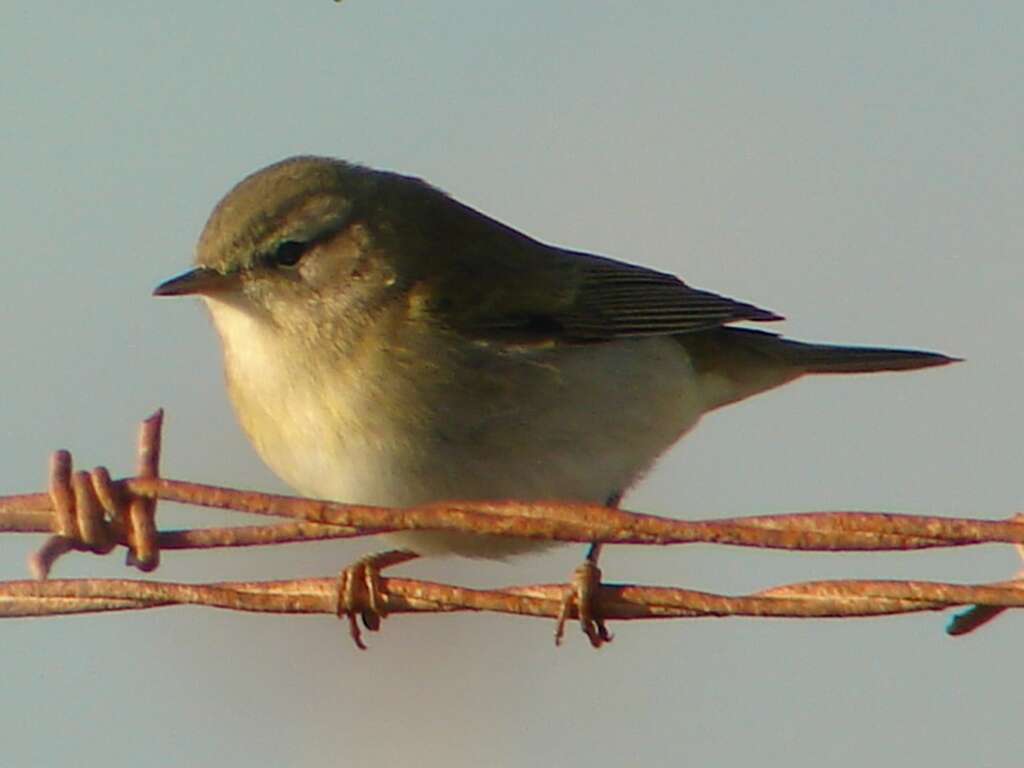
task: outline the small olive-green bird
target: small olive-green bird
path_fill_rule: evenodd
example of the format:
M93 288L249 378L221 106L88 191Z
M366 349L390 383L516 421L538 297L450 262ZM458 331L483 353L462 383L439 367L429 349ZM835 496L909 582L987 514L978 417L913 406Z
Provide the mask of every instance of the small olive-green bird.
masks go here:
M205 300L223 344L228 389L242 426L263 459L286 482L303 495L361 504L407 506L447 499L552 499L613 503L706 413L810 374L864 373L942 366L954 359L931 352L804 343L732 324L782 320L771 311L689 286L675 276L611 259L544 244L478 212L419 179L327 158L298 156L269 166L244 179L219 202L200 237L195 268L156 287L161 296L197 294ZM452 552L469 556L500 557L544 546L537 542L454 533L416 532L399 535L402 545L422 554Z

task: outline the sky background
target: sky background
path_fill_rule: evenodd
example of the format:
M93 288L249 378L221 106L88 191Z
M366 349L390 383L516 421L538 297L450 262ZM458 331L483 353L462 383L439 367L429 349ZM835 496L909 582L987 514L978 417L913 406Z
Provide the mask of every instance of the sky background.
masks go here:
M246 445L223 394L218 343L198 301L151 299L153 285L188 266L197 235L216 200L246 173L294 153L328 154L417 175L537 238L679 273L687 282L782 312L785 334L809 340L922 347L967 358L963 365L915 374L806 380L710 416L625 499L627 508L693 518L842 508L1002 518L1021 510L1021 289L1024 284L1024 6L1018 3L375 2L5 4L0 12L0 195L4 240L0 311L0 493L42 490L48 453L67 446L82 466L106 463L116 476L131 473L137 422L159 406L167 408L163 470L170 477L274 491L285 490ZM616 642L596 653L578 635L556 650L550 622L497 616L395 617L358 653L336 620L241 615L195 608L102 616L7 621L0 626L0 728L6 765L217 766L823 765L1004 766L1018 761L1024 693L1015 673L1024 621L1014 614L967 638L948 639L941 614L853 621L719 620L616 624ZM795 580L855 576L983 581L1008 578L1019 565L1008 546L870 557L691 548L612 548L603 558L606 579L740 592ZM167 554L156 577L177 580L328 575L380 543L363 541L261 551ZM571 547L507 565L448 560L411 564L398 573L471 585L563 581L583 553ZM56 576L127 576L120 554L103 559L75 554L58 563ZM6 536L0 545L1 578L23 578L25 556L42 538ZM161 506L164 527L234 522L227 514Z

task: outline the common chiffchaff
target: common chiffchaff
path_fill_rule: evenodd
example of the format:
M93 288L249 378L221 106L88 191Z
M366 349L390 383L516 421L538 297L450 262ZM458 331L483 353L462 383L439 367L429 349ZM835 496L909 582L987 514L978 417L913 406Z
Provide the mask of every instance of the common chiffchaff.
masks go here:
M295 157L270 166L244 179L219 202L200 237L195 268L161 284L154 293L164 296L198 294L205 300L223 344L227 383L239 420L260 455L281 478L304 495L355 503L402 507L445 499L558 499L605 503L631 487L662 453L710 411L810 374L906 370L947 364L954 359L930 352L807 344L730 324L781 320L775 313L686 285L674 276L597 256L543 244L464 205L421 180L322 157ZM537 542L463 534L416 532L401 535L401 544L421 553L452 552L472 556L499 557L539 547Z

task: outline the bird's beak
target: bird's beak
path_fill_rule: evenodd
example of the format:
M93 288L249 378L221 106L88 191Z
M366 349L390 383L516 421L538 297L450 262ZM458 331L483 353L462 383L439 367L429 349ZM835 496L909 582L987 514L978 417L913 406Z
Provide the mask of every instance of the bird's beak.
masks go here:
M211 294L232 289L239 283L239 276L236 272L223 273L211 268L200 266L164 281L153 290L153 296L177 296L199 294Z

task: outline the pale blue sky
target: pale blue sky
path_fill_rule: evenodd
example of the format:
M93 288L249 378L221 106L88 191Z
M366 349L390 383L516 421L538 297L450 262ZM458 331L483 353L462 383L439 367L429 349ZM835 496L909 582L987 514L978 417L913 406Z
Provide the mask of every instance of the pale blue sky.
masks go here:
M67 446L84 465L106 462L116 475L130 472L136 422L160 405L167 408L164 469L167 476L283 491L243 441L223 393L217 343L198 302L152 300L152 286L187 266L196 237L215 201L245 173L293 153L329 154L423 176L467 202L539 238L676 272L690 282L785 313L784 332L797 338L933 348L969 360L954 368L904 375L806 381L711 416L626 499L628 508L693 517L844 508L1001 517L1019 511L1024 247L1024 6L1014 3L373 2L6 4L0 12L0 160L6 258L3 271L2 493L41 489L48 452ZM1011 670L1024 630L1020 616L1006 616L975 637L948 639L942 615L850 622L719 620L614 625L617 641L597 654L578 636L556 651L548 622L488 616L394 618L365 654L351 649L342 623L177 609L130 615L3 622L3 764L318 766L826 765L1005 766L1019 760L1021 689ZM608 579L737 591L808 578L857 575L985 580L1006 578L1017 566L1008 547L941 553L832 558L714 549L610 550L603 561ZM359 542L264 552L168 555L158 576L171 580L326 575L378 544ZM472 584L560 580L582 552L572 548L508 565L451 561L417 564L402 572ZM68 557L56 575L121 575L120 558ZM2 578L21 578L25 555L39 539L7 537L0 548ZM223 514L162 507L160 521L169 526L232 520Z

